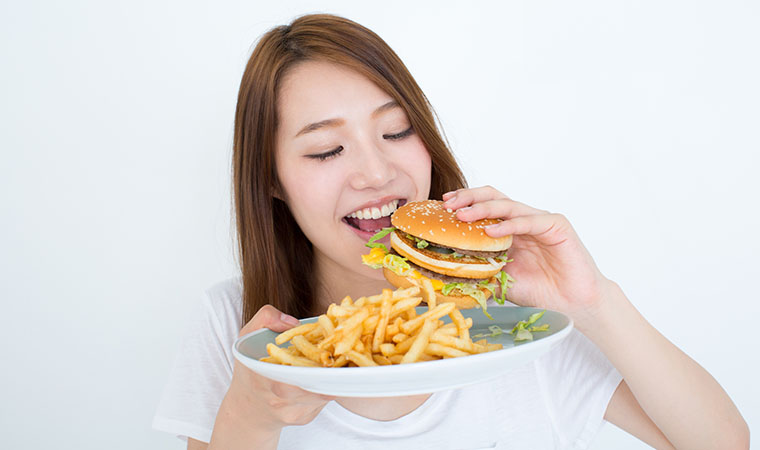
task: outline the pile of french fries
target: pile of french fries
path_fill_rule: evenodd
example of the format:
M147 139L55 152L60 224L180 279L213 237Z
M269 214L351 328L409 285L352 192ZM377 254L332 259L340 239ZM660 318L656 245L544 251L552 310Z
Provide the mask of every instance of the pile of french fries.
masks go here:
M346 296L339 304L331 304L326 314L319 316L316 322L297 326L278 335L275 340L276 345L271 343L267 345L268 356L260 361L296 366L317 367L360 367L401 364L457 357L502 349L502 344L489 344L485 338L474 343L470 337L471 318L465 319L454 303L436 304L436 296L430 281L425 279L422 285L394 291L385 288L380 295L359 298L355 301ZM423 313L417 314L416 307L424 300L429 308ZM448 315L452 322L447 324L440 318ZM291 344L288 348L279 347L287 342Z

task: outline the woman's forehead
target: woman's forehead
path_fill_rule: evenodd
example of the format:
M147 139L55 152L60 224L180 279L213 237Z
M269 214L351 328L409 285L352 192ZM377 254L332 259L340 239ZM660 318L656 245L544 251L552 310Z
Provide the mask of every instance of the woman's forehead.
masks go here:
M353 117L371 116L377 108L390 102L394 99L361 73L344 66L322 61L307 61L299 64L288 72L282 81L278 98L278 111L283 131L298 132L293 128L330 119L349 119Z

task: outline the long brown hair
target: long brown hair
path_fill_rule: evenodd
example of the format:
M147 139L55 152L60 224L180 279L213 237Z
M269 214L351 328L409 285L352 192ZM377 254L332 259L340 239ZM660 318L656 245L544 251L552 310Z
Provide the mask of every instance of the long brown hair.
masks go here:
M247 323L263 304L270 304L284 312L300 318L313 314L315 303L316 282L313 269L313 247L293 218L286 203L275 197L275 192L281 192L275 164L275 135L277 128L277 97L279 86L286 72L297 63L309 60L327 61L351 68L362 74L391 96L405 111L412 126L430 153L432 164L430 197L440 199L443 193L464 187L467 182L439 131L429 102L401 60L383 40L369 29L342 17L318 14L299 17L289 25L276 27L261 37L248 62L241 83L235 117L233 162L233 190L243 288L243 324Z

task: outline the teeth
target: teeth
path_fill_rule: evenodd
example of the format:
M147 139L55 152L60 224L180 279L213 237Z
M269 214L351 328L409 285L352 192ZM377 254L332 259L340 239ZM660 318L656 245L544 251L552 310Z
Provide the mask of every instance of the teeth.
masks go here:
M389 216L396 210L398 206L399 200L393 200L379 208L377 207L367 208L360 210L355 211L347 216L351 218L366 219L377 219L383 217Z

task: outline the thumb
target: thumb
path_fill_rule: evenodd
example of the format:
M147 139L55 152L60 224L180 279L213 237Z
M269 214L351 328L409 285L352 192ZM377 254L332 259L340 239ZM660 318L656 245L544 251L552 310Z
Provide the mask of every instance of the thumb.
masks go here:
M276 332L281 332L298 325L299 321L294 317L287 314L283 313L271 305L264 305L244 327L240 330L240 336L244 335L262 328L267 328Z

